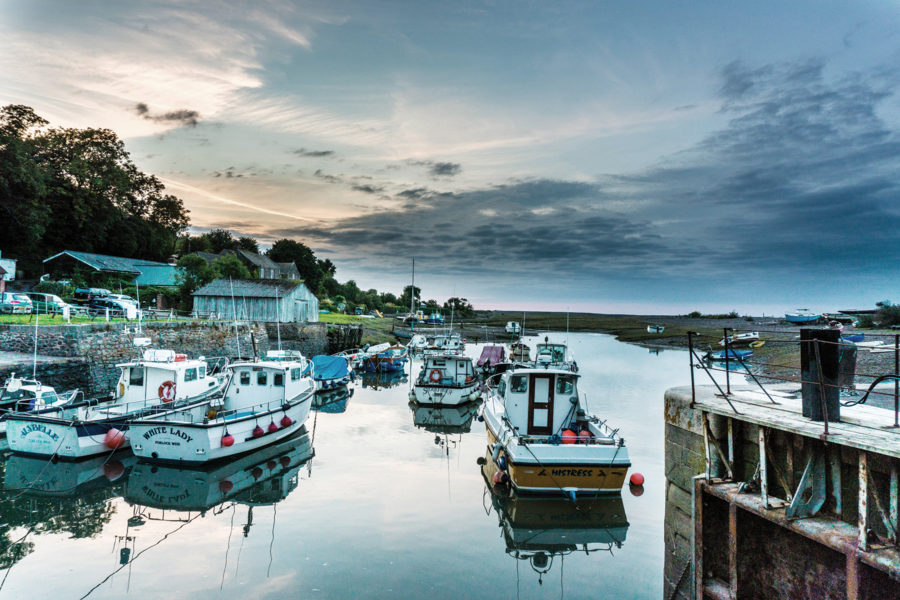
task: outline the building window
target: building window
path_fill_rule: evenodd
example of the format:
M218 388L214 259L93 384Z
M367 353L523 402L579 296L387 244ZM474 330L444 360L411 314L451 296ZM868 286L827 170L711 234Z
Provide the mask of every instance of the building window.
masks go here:
M283 387L284 383L284 375L281 373L275 373L273 376L273 385L279 387Z
M264 372L259 372L257 376L257 385L263 386L267 385L267 372L263 371Z
M186 382L193 381L197 379L197 368L191 368L184 371L184 381Z

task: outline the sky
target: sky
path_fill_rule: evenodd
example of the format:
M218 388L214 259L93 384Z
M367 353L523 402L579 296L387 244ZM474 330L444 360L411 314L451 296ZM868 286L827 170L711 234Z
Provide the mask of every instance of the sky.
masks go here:
M871 307L879 300L900 301L895 270L900 258L900 66L900 3L881 1L703 2L353 1L0 1L0 104L26 104L57 126L110 128L120 135L138 168L157 175L189 208L194 233L220 227L257 238L264 247L283 237L300 240L337 265L338 280L354 279L361 288L398 292L410 282L412 257L424 298L466 297L478 308L672 314L692 311L778 314L801 306L820 311Z

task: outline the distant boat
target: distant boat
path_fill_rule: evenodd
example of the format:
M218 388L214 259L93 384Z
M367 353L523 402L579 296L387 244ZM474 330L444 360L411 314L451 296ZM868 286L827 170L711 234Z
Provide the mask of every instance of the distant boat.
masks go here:
M505 329L506 333L513 334L519 334L521 331L521 327L520 323L514 321L510 321L506 323Z
M665 327L660 325L648 325L647 328L648 333L654 333L659 334L664 332Z
M822 314L814 313L808 309L800 308L793 312L785 314L785 319L790 323L813 323L822 318Z
M734 334L728 338L728 346L748 345L759 340L759 332L745 332L743 333L738 333ZM717 345L724 347L725 345L725 338L722 338Z
M856 334L846 334L841 336L841 340L845 342L851 342L855 344L859 345L859 343L864 341L865 337L864 333L860 333Z

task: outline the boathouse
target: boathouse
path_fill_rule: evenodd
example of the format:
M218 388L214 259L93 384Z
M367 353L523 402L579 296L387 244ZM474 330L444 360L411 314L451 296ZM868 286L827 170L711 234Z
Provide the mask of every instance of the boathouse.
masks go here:
M207 318L234 318L242 320L265 322L318 322L319 302L302 281L283 279L244 279L240 280L218 279L202 287L193 293L193 309L196 316Z
M177 277L178 269L175 265L159 262L140 259L120 257L91 253L65 250L44 260L44 271L56 280L69 277L78 271L84 271L97 273L116 274L132 280L137 286L164 286L173 287L178 285Z

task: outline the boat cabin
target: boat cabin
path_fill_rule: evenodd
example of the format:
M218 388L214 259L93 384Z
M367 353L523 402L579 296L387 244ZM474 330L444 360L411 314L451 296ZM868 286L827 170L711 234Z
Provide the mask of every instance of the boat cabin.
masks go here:
M227 368L232 374L224 395L224 411L238 411L258 407L262 409L272 403L284 403L292 400L309 388L311 380L306 371L308 366L305 362L282 360L239 363L231 365Z
M441 334L435 335L433 343L429 346L429 350L445 353L449 352L451 353L460 352L464 346L461 341L460 334Z
M0 414L8 412L21 412L33 410L59 403L62 399L58 396L53 387L43 386L35 380L19 379L13 375L0 390Z
M180 354L170 350L145 350L142 360L117 365L121 372L115 394L116 402L123 403L157 401L165 403L187 399L203 395L220 383L218 378L209 374L206 360L191 360L184 354Z
M471 357L452 355L437 355L426 357L419 376L419 384L446 387L471 385L476 376Z
M552 365L557 366L567 365L570 361L568 355L566 344L548 343L537 343L535 353L535 362L540 366L548 366Z
M547 436L560 432L578 417L584 417L578 414L578 398L577 381L579 376L571 372L558 369L518 369L505 373L501 378L497 388L497 393L504 406L506 416L519 433L524 435Z

